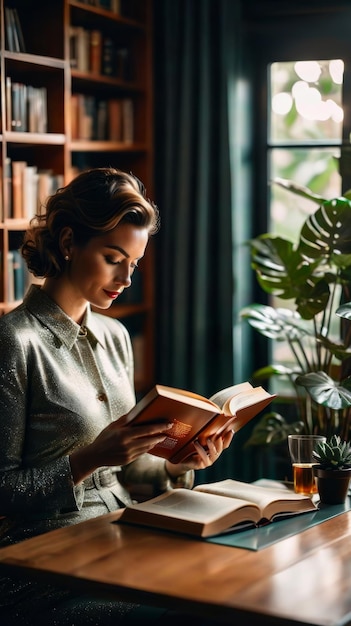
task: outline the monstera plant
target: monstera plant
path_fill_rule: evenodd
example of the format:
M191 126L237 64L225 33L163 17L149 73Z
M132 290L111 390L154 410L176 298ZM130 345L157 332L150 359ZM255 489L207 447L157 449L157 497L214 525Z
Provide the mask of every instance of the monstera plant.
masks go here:
M268 380L271 376L284 377L289 383L296 402L297 420L291 423L279 413L269 413L263 416L253 431L247 445L278 443L284 440L290 432L304 432L331 436L336 433L344 440L350 440L351 414L351 333L351 256L351 190L341 197L326 199L311 192L308 188L299 186L284 179L277 179L272 183L280 185L294 194L307 198L317 204L316 211L306 219L295 242L267 233L250 241L251 263L260 287L268 294L290 302L288 308L257 304L252 304L242 309L239 315L261 334L278 342L284 342L291 352L293 367L287 367L280 364L270 364L253 373L254 380ZM336 337L331 333L336 321L339 330Z

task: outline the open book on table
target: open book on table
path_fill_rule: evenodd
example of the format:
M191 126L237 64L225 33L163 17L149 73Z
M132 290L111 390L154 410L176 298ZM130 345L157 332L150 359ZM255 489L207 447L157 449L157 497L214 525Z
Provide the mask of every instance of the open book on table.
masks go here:
M123 511L117 523L128 523L168 530L200 537L209 537L219 534L274 522L279 519L317 510L316 506L308 496L296 494L288 489L276 488L266 488L251 483L247 483L230 479L226 479L218 482L200 485L191 490L183 489L176 489L162 494L145 502L128 505Z
M159 420L168 420L173 422L173 427L168 431L165 440L155 446L149 453L167 459L174 463L182 462L196 451L193 442L197 440L206 448L207 438L215 434L221 435L230 429L236 432L268 405L275 397L260 386L255 388L248 382L244 382L219 391L208 399L200 395L184 390L157 384L132 408L130 412L119 420L121 425L132 423L138 425Z

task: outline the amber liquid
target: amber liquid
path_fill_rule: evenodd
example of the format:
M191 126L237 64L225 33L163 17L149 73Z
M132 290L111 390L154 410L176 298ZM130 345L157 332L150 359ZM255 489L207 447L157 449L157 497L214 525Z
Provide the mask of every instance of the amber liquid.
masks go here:
M318 493L317 486L315 478L313 474L313 463L293 463L294 492L297 493L307 495L312 495Z

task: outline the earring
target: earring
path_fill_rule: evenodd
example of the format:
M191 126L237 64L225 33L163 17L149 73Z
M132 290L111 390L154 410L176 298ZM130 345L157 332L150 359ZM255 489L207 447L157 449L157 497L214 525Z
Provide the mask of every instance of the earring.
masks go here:
M69 261L69 255L65 255L64 259L65 261Z

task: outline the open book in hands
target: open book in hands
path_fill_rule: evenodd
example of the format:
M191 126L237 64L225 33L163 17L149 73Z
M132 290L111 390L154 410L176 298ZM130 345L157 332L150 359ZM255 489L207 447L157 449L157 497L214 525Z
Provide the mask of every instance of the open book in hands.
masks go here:
M169 491L145 502L129 505L124 509L118 522L123 522L178 532L204 538L227 532L274 522L275 520L317 510L316 506L308 496L296 494L288 489L267 488L248 483L228 479L218 482L199 485L192 490L180 489Z
M261 387L253 387L248 381L227 388L218 392L209 399L197 394L180 389L161 385L157 385L138 402L128 414L122 417L119 421L120 425L131 424L140 425L165 420L173 422L173 427L168 431L165 440L155 446L149 453L167 459L173 463L182 462L197 451L193 444L196 439L203 447L207 449L207 439L214 435L222 435L230 429L236 432L268 405L275 396Z

